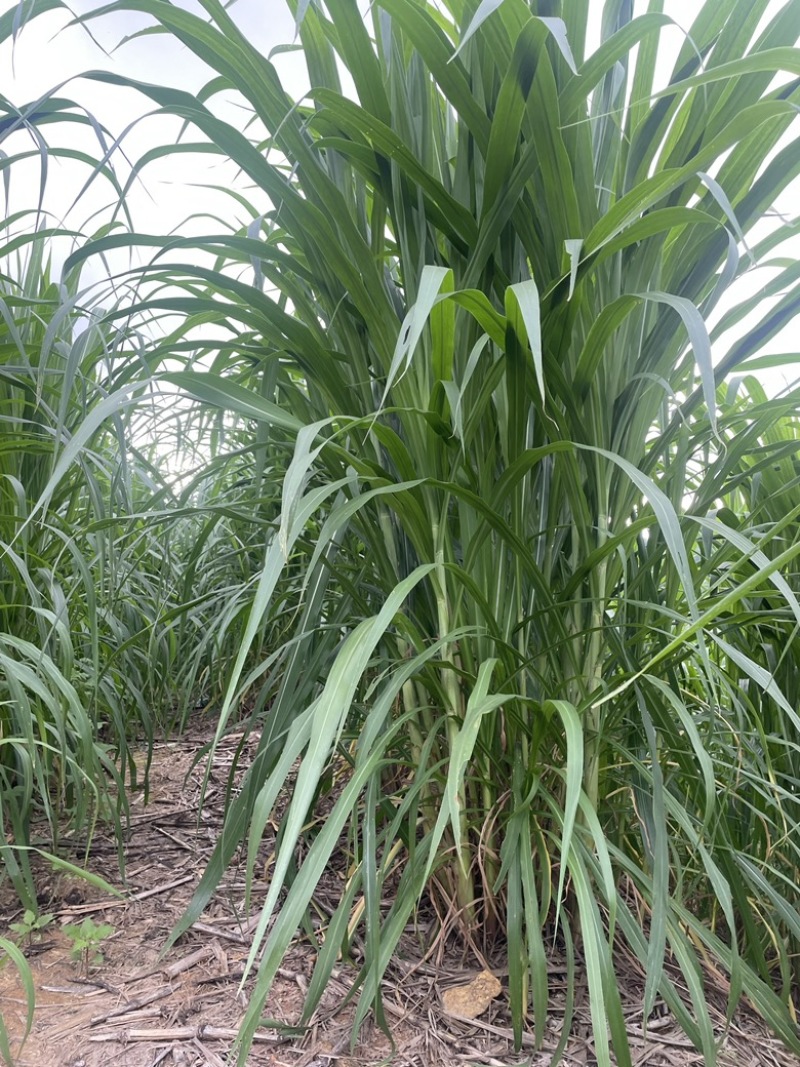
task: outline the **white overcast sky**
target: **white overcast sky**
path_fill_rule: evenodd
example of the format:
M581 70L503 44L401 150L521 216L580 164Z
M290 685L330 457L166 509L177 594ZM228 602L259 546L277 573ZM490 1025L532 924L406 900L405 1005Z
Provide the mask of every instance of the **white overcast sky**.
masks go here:
M135 122L155 106L136 93L79 79L83 71L103 68L143 81L169 85L193 92L209 81L209 69L181 44L165 34L143 36L117 47L126 37L153 23L145 16L119 12L87 24L100 48L81 26L69 26L69 14L55 10L26 25L12 48L10 40L0 46L0 93L19 106L34 101L57 85L66 82L59 95L76 100L116 137L134 123L121 145L132 161L154 145L174 140L181 123L164 117ZM216 162L212 164L207 156L175 157L154 163L143 173L145 190L140 183L129 200L138 230L157 232L169 231L191 212L204 210L214 202L207 192L192 191L191 184L231 182ZM292 42L295 22L283 0L237 0L234 14L253 44L268 54L276 46ZM66 211L88 175L71 164L56 165L58 178L48 196L48 205L57 211ZM277 56L276 63L291 95L301 97L307 85L302 64L291 56ZM12 171L12 206L35 204L32 183L38 181L38 170L32 164L21 179ZM80 144L96 156L98 143L90 132L72 129L69 144ZM83 15L101 6L98 0L72 0L71 9ZM87 199L81 202L72 221L77 224L88 212ZM111 189L98 183L96 198L110 197ZM64 143L65 135L50 128L53 143ZM15 0L0 0L0 11L15 7ZM13 143L18 150L25 134L16 134ZM196 11L200 6L190 2L179 5ZM215 205L225 211L223 200Z
M23 29L12 52L10 40L0 45L0 93L18 106L32 102L61 82L69 82L58 94L78 101L116 136L134 122L122 145L133 161L154 144L168 143L177 136L178 122L162 118L135 122L149 107L137 94L77 79L84 70L105 68L142 80L196 91L209 79L208 69L185 48L165 35L148 35L114 48L123 38L150 24L145 16L119 13L89 24L106 55L81 27L66 28L70 16L59 10L40 17ZM187 225L184 221L190 214L216 213L229 220L234 209L240 225L251 221L225 197L200 189L203 184L231 185L235 171L204 156L181 156L152 165L129 200L137 230L165 234L180 226L183 232L220 232L221 227L199 217ZM230 11L251 42L265 53L293 41L295 22L283 0L237 0ZM79 192L88 173L71 164L53 164L46 205L62 218ZM676 28L663 34L662 72L665 80L696 6L688 0L666 0L665 11L676 21ZM12 168L11 208L35 205L39 167L32 162L27 168ZM301 58L292 53L279 55L274 59L288 93L298 100L308 86ZM111 187L98 188L92 198L84 197L67 221L84 227L88 215L112 201ZM756 272L735 286L741 296L755 291L764 281L765 271ZM790 351L790 344L797 348L794 329L769 344L769 351ZM796 216L800 191L796 188L774 207ZM589 40L597 38L602 1L592 0ZM82 15L100 6L98 0L72 0L72 10ZM772 392L796 376L790 367L785 375L771 375L767 384ZM24 133L17 133L5 142L3 150L22 149ZM98 147L89 131L82 131L84 148L96 156ZM64 132L50 127L53 142L65 143ZM0 0L0 12L16 7L16 0ZM766 19L786 2L772 0ZM199 11L193 0L182 0L181 6ZM77 144L74 131L69 133L69 144ZM268 207L263 201L255 203L259 212ZM644 0L637 0L637 8L645 7Z

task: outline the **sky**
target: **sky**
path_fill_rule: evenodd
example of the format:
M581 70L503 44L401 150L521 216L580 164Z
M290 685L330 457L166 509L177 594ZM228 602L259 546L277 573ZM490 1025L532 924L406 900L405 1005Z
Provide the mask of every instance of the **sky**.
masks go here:
M148 17L116 12L87 24L87 28L69 25L71 18L66 12L57 11L41 16L24 28L13 47L10 41L0 45L0 93L18 105L35 100L63 82L61 94L77 101L116 137L124 133L122 148L132 161L154 144L176 138L180 125L176 119L146 117L149 105L139 94L80 80L81 72L101 68L135 78L196 92L208 81L208 68L181 44L163 33L126 40L151 23ZM216 162L212 167L207 156L167 159L151 165L129 199L138 229L167 232L191 210L203 210L209 203L208 192L190 191L204 181L222 184L231 181ZM282 0L236 0L235 17L252 42L264 52L293 42L294 20ZM66 212L88 176L73 165L58 166L58 192L47 196L56 211ZM289 93L300 98L308 87L304 71L293 57L277 56L276 63ZM11 181L23 188L12 190L12 205L31 204L32 184L38 181L38 169L32 163L29 171ZM87 151L97 155L97 140L90 131L72 131L70 143L82 143ZM111 193L98 187L92 199L81 202L74 222ZM79 16L101 7L99 0L71 0L70 7ZM15 7L15 0L0 0L0 12ZM190 2L179 5L194 10L199 6Z
M140 119L148 109L139 95L79 80L76 76L88 69L106 68L144 81L152 81L195 92L208 80L207 68L184 47L165 35L142 36L117 45L149 24L147 17L118 12L89 23L94 40L81 26L68 26L70 15L58 10L41 17L24 28L12 50L11 41L0 45L0 94L20 105L36 100L55 85L66 82L60 94L76 100L116 137L126 130L121 146L132 161L157 142L168 143L177 137L178 122L164 117ZM237 179L232 167L203 155L167 158L149 166L127 199L138 231L167 233L180 223L182 232L219 232L219 226L209 225L208 214L231 219L232 205L226 194L209 192L208 184L230 187ZM294 41L294 20L284 0L237 0L230 12L251 42L267 54ZM88 174L71 164L52 164L47 204L66 221L86 228L87 218L113 200L111 189L96 182L92 196L82 196L70 212ZM665 12L675 19L676 27L662 36L661 66L666 77L694 8L687 0L665 0ZM292 51L278 53L273 59L288 93L297 100L303 96L308 85L302 60ZM35 203L39 166L33 160L26 168L12 168L11 208ZM734 298L755 292L766 276L762 270L737 283L729 299L715 312L717 319ZM800 198L800 188L795 188L775 208L795 216ZM602 2L591 0L589 40L597 40ZM764 380L770 392L779 391L793 376L771 373ZM98 0L72 0L70 7L79 16L100 7ZM94 134L88 129L80 132L85 149L96 157L98 149ZM788 351L793 338L787 334L770 342L769 351ZM786 0L773 0L765 18L769 18ZM0 12L13 8L16 0L0 0ZM240 225L251 221L242 209L236 208ZM199 11L194 0L181 0L180 6ZM22 134L15 134L14 146L20 148ZM645 7L644 0L636 0L638 9Z

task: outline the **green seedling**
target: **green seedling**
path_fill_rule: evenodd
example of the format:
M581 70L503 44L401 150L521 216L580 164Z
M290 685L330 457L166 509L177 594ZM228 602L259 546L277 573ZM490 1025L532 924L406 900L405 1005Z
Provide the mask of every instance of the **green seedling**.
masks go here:
M10 924L10 930L17 934L21 939L27 939L28 946L41 939L41 931L51 924L54 918L53 914L38 915L30 909L26 909L23 916L22 920Z
M80 963L83 974L87 977L91 966L103 962L103 954L98 947L100 943L114 933L114 928L107 924L95 924L91 917L86 917L81 924L66 924L63 929L66 936L71 940L72 944L70 951L71 958Z

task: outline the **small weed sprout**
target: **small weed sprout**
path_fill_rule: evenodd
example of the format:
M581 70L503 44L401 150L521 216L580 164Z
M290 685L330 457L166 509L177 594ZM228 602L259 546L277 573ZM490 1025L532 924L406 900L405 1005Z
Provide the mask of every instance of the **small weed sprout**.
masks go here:
M66 924L63 929L65 934L72 942L70 953L71 957L80 964L84 975L88 977L91 966L103 962L103 954L98 947L100 943L114 933L114 927L107 924L95 924L91 917L86 917L81 924Z
M51 924L54 918L53 914L38 915L30 909L26 909L23 916L22 920L10 924L10 929L22 939L26 939L29 946L41 939L41 931Z

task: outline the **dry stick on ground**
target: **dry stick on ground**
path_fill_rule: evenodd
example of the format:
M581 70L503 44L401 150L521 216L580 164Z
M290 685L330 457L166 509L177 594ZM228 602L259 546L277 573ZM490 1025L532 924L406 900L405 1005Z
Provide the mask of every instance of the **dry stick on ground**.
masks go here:
M225 1067L223 1061L218 1057L214 1051L203 1044L196 1038L191 1042L198 1051L203 1059L204 1067Z
M188 970L195 965L215 955L213 947L209 945L204 945L186 956L165 966L158 964L142 972L137 973L126 979L129 984L138 982L155 974L160 973L170 979L174 978Z
M239 934L200 922L196 922L192 924L191 929L198 932L207 934L243 945L248 945L251 943Z
M163 986L152 992L126 1004L90 1019L90 1026L96 1026L109 1020L127 1015L132 1012L137 1011L158 1000L180 990L181 985L175 987L169 986Z
M108 1025L113 1025L123 1027L128 1027L143 1024L152 1021L156 1021L163 1018L163 1009L156 1005L155 1006L143 1008L129 1013L122 1017L108 1019Z
M447 1012L447 1018L456 1020L465 1024L469 1027L477 1027L495 1035L513 1042L514 1036L512 1029L492 1025L477 1018L473 1019L453 1013ZM523 1047L534 1049L536 1048L534 1039L527 1034L523 1033L521 1037Z
M129 825L134 826L166 820L177 815L188 814L194 814L196 809L192 807L185 807L165 812L148 812L138 816L133 816L129 821Z
M194 854L195 848L181 839L176 835L167 830L163 827L154 824L153 829L157 832L165 836L179 847L184 850Z
M164 967L159 969L167 978L174 978L188 970L197 964L215 955L214 948L210 945L205 945L186 956Z
M239 1030L235 1028L202 1025L198 1027L177 1027L161 1029L137 1029L123 1030L116 1033L98 1034L89 1036L89 1042L98 1043L145 1041L159 1042L163 1041L226 1040L235 1040L239 1034ZM256 1043L267 1044L282 1044L286 1039L278 1036L256 1034L253 1039Z
M167 892L194 879L196 875L192 873L183 876L168 883L128 896L123 896L119 899L100 901L66 907L57 912L56 916L71 915L83 915L108 909L123 908L132 903L143 901L153 896Z

